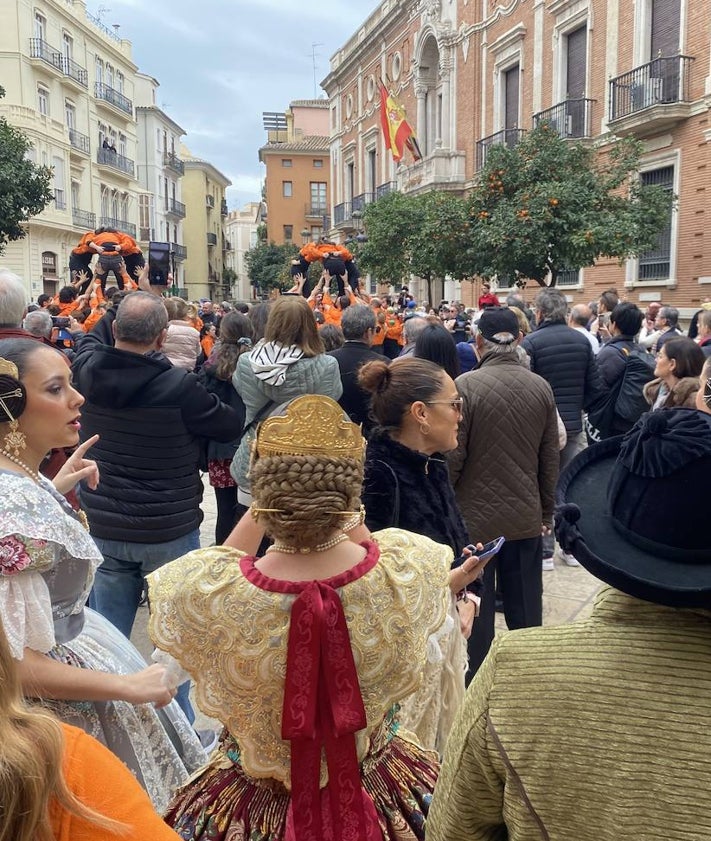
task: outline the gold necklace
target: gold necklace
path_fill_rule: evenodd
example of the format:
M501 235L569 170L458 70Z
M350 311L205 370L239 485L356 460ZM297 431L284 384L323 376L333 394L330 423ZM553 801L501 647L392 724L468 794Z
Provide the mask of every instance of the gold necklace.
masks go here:
M19 467L27 473L29 477L33 479L37 484L41 484L40 477L38 473L30 468L24 461L17 457L12 455L6 450L1 450L0 454Z
M301 547L299 548L277 542L273 543L266 551L281 552L287 554L301 554L320 553L324 552L349 539L346 534L340 532L329 540L317 545L314 547Z

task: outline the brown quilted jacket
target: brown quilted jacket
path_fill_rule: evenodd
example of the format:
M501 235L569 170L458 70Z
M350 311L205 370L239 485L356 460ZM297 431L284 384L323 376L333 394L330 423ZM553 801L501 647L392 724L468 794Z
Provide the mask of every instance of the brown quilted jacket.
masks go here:
M502 535L509 540L520 540L539 536L542 523L552 524L554 491L559 469L559 449L555 401L549 383L523 366L516 355L506 356L487 354L482 357L478 368L457 378L456 385L464 401L457 448L448 458L455 494L472 539L485 542Z

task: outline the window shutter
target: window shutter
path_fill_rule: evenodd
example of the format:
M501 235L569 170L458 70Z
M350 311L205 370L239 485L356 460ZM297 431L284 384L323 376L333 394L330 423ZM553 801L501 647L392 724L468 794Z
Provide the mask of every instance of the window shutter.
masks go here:
M652 0L651 43L650 60L659 56L670 57L676 56L679 52L680 32L680 0Z
M584 97L586 85L587 31L587 26L585 25L567 34L567 44L566 71L567 99L576 99Z
M519 116L519 66L518 64L505 72L505 123L504 128L508 130L518 128Z

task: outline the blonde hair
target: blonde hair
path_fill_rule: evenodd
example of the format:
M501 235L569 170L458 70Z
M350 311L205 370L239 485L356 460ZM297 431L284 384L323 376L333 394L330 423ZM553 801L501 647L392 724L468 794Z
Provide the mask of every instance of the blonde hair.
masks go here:
M531 332L530 324L523 311L518 307L510 304L509 309L513 312L517 319L520 331L524 336Z
M81 803L68 788L62 773L64 739L60 723L50 714L28 706L22 698L17 668L10 652L5 634L0 624L0 841L53 841L49 815L49 803L54 800L69 813L121 837L129 829L124 825L104 817Z
M318 332L314 315L303 296L283 295L273 304L268 317L264 337L267 342L277 342L285 346L295 345L301 349L305 357L314 357L325 352L324 346Z
M281 455L254 458L250 470L251 493L256 507L275 510L259 514L259 520L269 535L277 540L298 546L314 546L324 541L349 518L340 514L327 512L353 512L359 509L363 472L363 459L308 455Z

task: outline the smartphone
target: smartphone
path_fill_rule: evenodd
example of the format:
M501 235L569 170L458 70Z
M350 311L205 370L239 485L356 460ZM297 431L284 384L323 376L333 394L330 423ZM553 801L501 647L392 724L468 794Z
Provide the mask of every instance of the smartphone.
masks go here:
M470 550L472 554L477 556L481 560L487 560L499 551L505 541L505 537L501 536L487 543L483 547L479 552L474 544L469 544L466 548ZM451 568L454 569L460 566L466 558L463 554L452 563Z
M168 276L170 272L170 254L171 244L168 242L152 242L149 243L148 255L149 273L149 281L150 285L168 287Z

